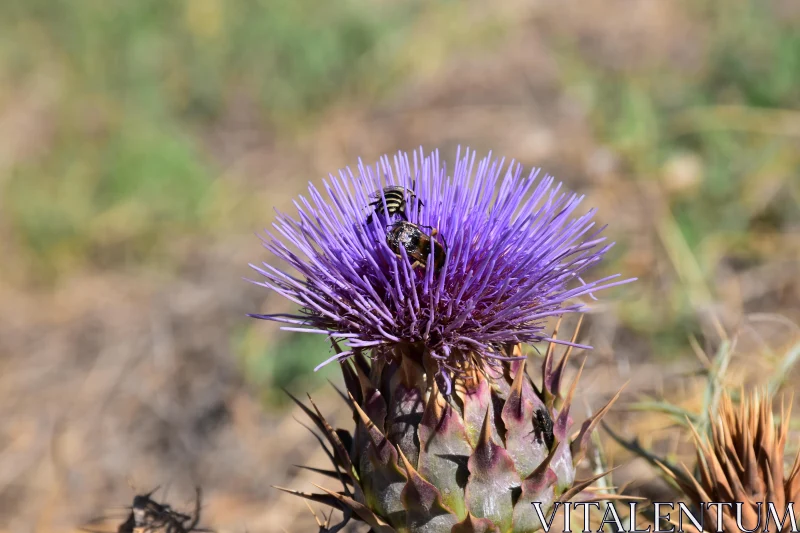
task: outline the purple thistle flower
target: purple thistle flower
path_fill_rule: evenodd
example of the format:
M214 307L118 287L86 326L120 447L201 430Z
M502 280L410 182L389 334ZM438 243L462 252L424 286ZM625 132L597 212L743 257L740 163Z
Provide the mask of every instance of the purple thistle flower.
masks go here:
M403 345L438 364L438 374L448 390L452 376L471 362L482 364L511 358L510 345L550 340L543 331L546 317L585 310L573 299L632 280L615 281L618 275L584 283L580 275L600 260L611 247L592 220L594 209L582 214L574 214L583 198L563 191L550 175L538 180L538 168L525 177L519 164L493 160L490 155L476 163L474 152L459 153L451 176L435 151L426 157L421 149L410 157L400 151L391 162L386 155L372 168L359 161L357 176L349 168L323 182L324 192L309 184L309 197L297 199L298 219L280 213L263 240L265 247L300 273L298 278L272 266L254 267L266 280L256 283L273 290L301 306L300 314L270 314L249 316L291 324L283 329L323 334L344 340L348 348L318 366L349 357L355 350L376 349L375 354ZM404 216L446 250L443 265L435 266L433 250L428 249L427 265L412 267L414 259L401 247L399 257L387 243L387 232ZM376 207L375 192L395 184L413 191L416 198L408 194L404 213L392 213L382 192Z

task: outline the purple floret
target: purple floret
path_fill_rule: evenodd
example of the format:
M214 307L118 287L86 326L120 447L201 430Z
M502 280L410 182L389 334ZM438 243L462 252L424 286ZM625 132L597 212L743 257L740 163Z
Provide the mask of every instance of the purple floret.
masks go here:
M426 157L421 149L410 156L400 151L391 161L386 155L372 168L360 162L355 176L349 168L323 182L323 192L309 184L309 197L296 200L297 218L280 213L263 240L265 247L296 270L299 277L264 263L262 268L250 265L266 279L257 283L273 290L301 306L299 314L250 315L259 318L292 324L284 329L317 333L344 340L348 348L318 366L352 355L354 349L368 349L406 344L426 352L438 363L440 376L448 383L461 364L471 359L486 362L507 358L509 345L549 340L544 332L545 318L585 309L573 299L633 280L614 281L618 275L584 283L580 276L611 248L593 221L594 209L582 214L575 213L583 197L563 191L550 175L538 180L538 168L525 177L520 165L491 159L490 155L476 163L474 151L459 152L453 174L448 174L436 151ZM414 191L419 201L410 198L404 209L409 222L418 224L428 235L437 228L436 240L448 250L443 267L435 269L432 254L425 265L412 268L413 260L402 251L399 259L387 244L386 234L401 216L379 209L367 225L368 216L376 210L369 195L389 185L401 185Z

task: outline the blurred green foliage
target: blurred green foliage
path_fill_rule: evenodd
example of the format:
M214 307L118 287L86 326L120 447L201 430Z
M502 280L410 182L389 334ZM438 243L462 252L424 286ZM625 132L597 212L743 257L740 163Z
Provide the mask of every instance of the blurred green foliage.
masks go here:
M410 12L406 6L386 12L360 9L354 2L319 3L313 0L246 0L234 3L217 0L191 0L168 2L160 0L12 0L0 4L0 61L8 81L29 78L34 90L38 75L54 87L55 99L52 138L44 156L12 167L10 178L0 183L6 220L31 256L34 280L51 280L72 261L109 266L108 261L126 264L157 255L173 235L206 230L209 184L218 172L200 142L201 129L215 121L233 91L243 91L257 99L260 119L288 132L311 119L317 111L361 82L358 76L371 66L369 54L378 36L407 19Z
M684 290L668 295L679 300L665 305L664 294L652 290L640 301L623 306L624 322L647 335L654 353L670 356L685 348L689 334L698 333L696 293L707 290L713 295L719 261L760 262L766 253L757 241L765 234L786 231L800 223L800 130L783 126L786 122L798 124L800 103L800 26L783 22L768 2L737 0L725 3L709 1L686 4L699 28L705 30L705 47L694 50L699 59L676 62L673 57L619 69L600 68L576 42L565 39L561 44L561 65L565 67L567 82L581 87L597 137L622 158L624 171L641 183L643 191L656 191L669 218L662 223L661 241L678 272L699 271L683 279Z
M278 340L267 338L259 328L246 327L234 335L233 350L240 358L240 364L249 383L258 388L265 402L279 407L291 402L282 389L286 389L293 393L313 390L327 379L337 379L341 374L336 362L323 366L316 372L312 372L315 367L332 356L333 351L330 343L325 336L295 332L283 335Z

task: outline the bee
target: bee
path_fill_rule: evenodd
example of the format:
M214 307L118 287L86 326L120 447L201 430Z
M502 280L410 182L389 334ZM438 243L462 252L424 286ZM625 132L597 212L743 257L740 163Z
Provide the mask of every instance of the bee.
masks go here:
M444 264L446 256L446 248L436 238L439 232L434 228L429 235L423 232L421 226L405 221L397 221L392 226L386 237L388 246L401 259L400 248L405 249L407 256L413 260L412 268L420 267L427 267L428 258L433 250L433 266L435 271L439 271Z
M550 415L546 408L542 407L536 411L533 425L537 440L546 444L548 449L552 448L555 439L553 429L554 424Z
M372 193L369 197L375 200L368 205L368 207L374 207L374 211L367 217L366 223L369 224L375 214L384 212L384 206L387 213L391 216L399 214L403 220L408 220L405 210L408 201L412 199L419 203L419 205L423 205L422 201L418 199L413 190L397 185L392 185Z

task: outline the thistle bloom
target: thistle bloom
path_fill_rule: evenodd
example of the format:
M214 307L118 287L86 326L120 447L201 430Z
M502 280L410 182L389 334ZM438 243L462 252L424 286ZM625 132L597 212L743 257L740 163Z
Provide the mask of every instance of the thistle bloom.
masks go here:
M302 306L299 314L270 314L250 316L290 324L283 329L323 334L345 342L346 347L320 366L365 349L377 354L403 350L416 353L434 366L445 391L449 392L452 377L464 369L513 358L512 345L550 340L544 332L545 318L585 310L575 299L631 280L618 281L616 275L585 283L580 275L603 257L610 247L592 219L595 210L577 213L583 197L565 192L550 175L538 180L538 169L524 176L521 165L487 157L476 163L475 152L459 150L451 175L436 151L426 156L421 150L410 155L400 152L391 161L386 155L372 168L359 161L356 175L349 168L323 182L322 191L310 183L308 196L295 201L297 218L279 213L271 231L263 239L265 247L299 273L299 277L269 265L253 266L265 279L259 283ZM393 250L386 241L393 223L406 219L435 242L415 259L404 248ZM404 212L393 212L384 192L387 185L407 188ZM434 259L436 245L445 249L443 264Z
M614 399L583 424L575 439L570 440L570 408L577 378L564 399L560 387L571 349L556 359L553 342L575 345L576 332L568 343L544 333L545 318L584 309L573 299L622 282L611 277L586 283L579 277L610 249L591 220L593 212L575 215L581 198L563 192L550 176L538 181L536 171L524 178L520 166L486 158L476 164L473 152L459 156L450 176L435 152L427 157L421 152L382 159L372 168L359 164L357 176L348 169L324 183L324 193L310 185L308 199L297 200L298 218L280 215L264 240L266 247L300 273L297 277L269 265L257 269L266 279L261 283L302 306L298 315L253 315L290 324L286 329L319 333L344 340L345 348L334 342L341 369L355 424L354 432L333 428L313 402L312 409L298 402L327 442L334 470L313 469L341 482L341 490L310 493L280 489L341 510L344 520L336 525L320 524L320 532L339 532L351 518L361 519L380 533L523 533L543 528L531 503L541 503L546 515L557 502L588 497L585 490L594 479L575 480L575 466L584 455L592 432ZM538 387L527 373L520 343L550 340Z

